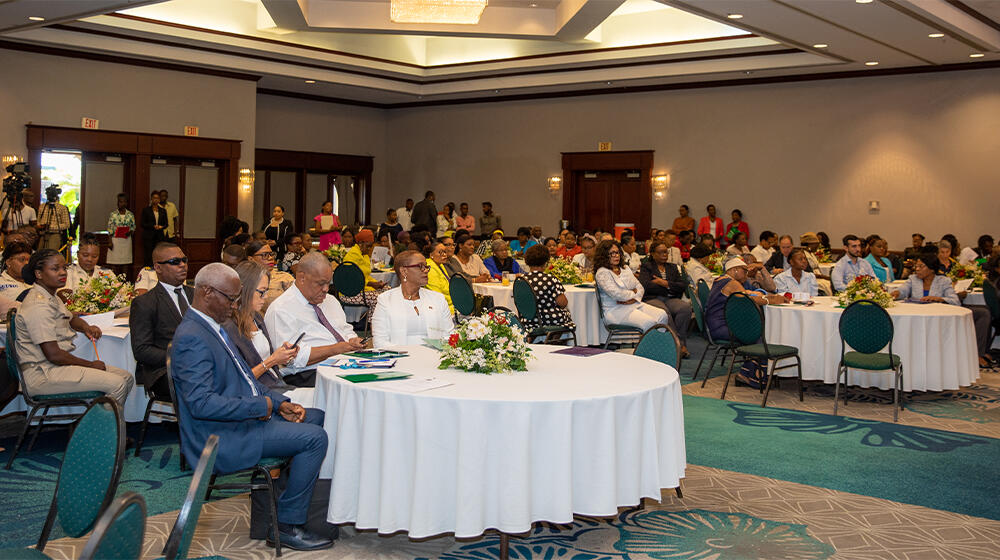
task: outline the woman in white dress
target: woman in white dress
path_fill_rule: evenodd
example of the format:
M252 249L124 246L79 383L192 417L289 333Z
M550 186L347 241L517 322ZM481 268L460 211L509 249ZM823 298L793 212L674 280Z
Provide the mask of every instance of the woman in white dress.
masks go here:
M128 200L126 194L117 194L117 209L111 212L108 221L107 228L111 236L111 243L108 250L106 262L112 267L116 274L121 274L125 272L126 266L133 263L132 241L136 226L134 213L127 209Z
M422 254L415 251L405 251L397 256L395 262L395 270L400 281L400 286L386 291L379 295L372 322L373 343L376 348L405 345L420 345L425 338L441 339L453 329L452 316L447 302L442 294L426 288L430 268Z
M616 324L635 326L645 330L657 324L668 324L668 313L660 308L642 302L644 291L642 285L627 266L622 267L622 256L623 252L619 243L613 240L605 240L597 246L594 259L595 279L600 295L600 302L606 322Z

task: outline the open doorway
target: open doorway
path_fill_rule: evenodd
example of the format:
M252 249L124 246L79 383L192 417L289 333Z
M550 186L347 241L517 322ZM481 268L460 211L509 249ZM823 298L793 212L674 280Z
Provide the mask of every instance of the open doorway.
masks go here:
M76 217L81 198L82 168L82 153L78 151L42 151L40 172L42 200L38 201L38 223L56 230L57 214L52 211L43 212L47 203L53 203L57 202L67 207L71 222L68 238L63 241L68 244L71 256L75 256L78 236L75 227L79 222ZM50 193L57 197L53 200L47 199ZM50 191L49 187L55 187L59 190Z

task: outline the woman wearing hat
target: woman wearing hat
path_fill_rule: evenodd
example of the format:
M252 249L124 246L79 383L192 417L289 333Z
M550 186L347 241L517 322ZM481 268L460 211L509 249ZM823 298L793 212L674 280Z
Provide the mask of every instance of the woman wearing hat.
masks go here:
M760 305L764 305L768 303L783 303L785 300L783 296L766 294L763 290L754 290L748 280L748 265L740 258L732 258L725 264L725 274L717 279L712 285L708 301L705 307L705 317L708 328L714 340L729 340L730 334L725 319L725 305L728 298L732 293L741 292L748 293L753 300Z

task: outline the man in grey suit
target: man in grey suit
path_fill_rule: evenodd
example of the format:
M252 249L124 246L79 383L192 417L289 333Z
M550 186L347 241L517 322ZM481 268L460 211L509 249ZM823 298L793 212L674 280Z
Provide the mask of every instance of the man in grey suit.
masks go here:
M426 191L424 199L416 204L413 208L411 218L413 226L424 225L431 234L433 236L437 230L437 210L435 204L435 193L432 191Z
M129 320L133 353L137 362L136 380L145 386L149 394L160 400L169 400L169 389L165 378L167 350L176 329L193 300L193 289L183 285L187 278L187 258L178 245L162 241L153 250L153 262L158 282L151 290L135 298L132 304Z

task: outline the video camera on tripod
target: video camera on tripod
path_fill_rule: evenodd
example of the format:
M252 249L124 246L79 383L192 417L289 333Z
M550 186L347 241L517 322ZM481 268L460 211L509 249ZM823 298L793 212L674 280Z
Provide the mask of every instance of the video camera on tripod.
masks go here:
M7 200L12 204L21 199L23 191L29 189L31 185L30 168L29 164L22 162L18 162L6 167L6 171L9 175L3 179L3 192Z

